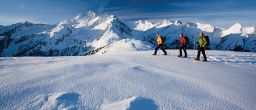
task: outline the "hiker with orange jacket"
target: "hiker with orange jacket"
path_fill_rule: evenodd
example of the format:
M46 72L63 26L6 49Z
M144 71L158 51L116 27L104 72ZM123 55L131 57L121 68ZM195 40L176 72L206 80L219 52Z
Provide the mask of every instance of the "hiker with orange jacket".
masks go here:
M162 55L167 55L167 53L164 48L163 45L164 47L164 40L163 36L159 35L161 34L159 33L156 34L157 38L157 45L155 49L155 51L153 55L157 55L157 52L159 48L165 53Z
M183 33L180 33L180 41L181 45L179 49L179 53L178 57L182 57L182 48L183 50L185 55L184 58L187 58L187 54L186 49L187 41L185 37L184 38Z

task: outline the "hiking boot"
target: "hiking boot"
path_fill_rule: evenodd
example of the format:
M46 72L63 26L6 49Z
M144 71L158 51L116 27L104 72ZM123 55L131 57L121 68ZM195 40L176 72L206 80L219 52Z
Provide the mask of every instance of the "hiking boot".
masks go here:
M164 55L168 55L166 54L161 54Z
M183 57L180 55L176 56L179 57Z
M202 60L206 62L207 62L207 59Z
M196 58L196 59L193 60L200 61L200 59L198 59Z

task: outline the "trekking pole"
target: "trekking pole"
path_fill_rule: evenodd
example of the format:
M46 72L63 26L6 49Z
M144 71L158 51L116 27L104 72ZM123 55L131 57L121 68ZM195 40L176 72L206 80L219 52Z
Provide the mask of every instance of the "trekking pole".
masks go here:
M193 38L194 42L194 53L195 59L197 57L196 52L196 45L197 47L196 40L196 39L193 35L194 40Z
M194 56L196 56L196 42L194 40Z

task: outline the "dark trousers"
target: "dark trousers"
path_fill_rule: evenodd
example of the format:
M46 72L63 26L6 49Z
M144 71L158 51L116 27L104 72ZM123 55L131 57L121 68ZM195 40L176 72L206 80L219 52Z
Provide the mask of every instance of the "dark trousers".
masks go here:
M186 47L187 46L183 45L181 47L180 45L179 52L180 52L179 56L182 56L182 48L183 50L186 58L187 56Z
M159 44L155 49L155 50L154 54L156 55L159 48L165 53L163 54L167 54L167 53L163 47L163 44Z
M200 59L200 53L202 52L204 59L207 60L207 58L205 52L205 47L199 47L198 50L197 58L195 59Z

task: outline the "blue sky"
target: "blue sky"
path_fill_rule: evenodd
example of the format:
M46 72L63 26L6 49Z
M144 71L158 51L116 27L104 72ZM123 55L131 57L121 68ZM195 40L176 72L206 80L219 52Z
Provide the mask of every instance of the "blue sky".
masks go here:
M63 20L72 18L76 16L81 13L86 12L90 10L95 12L98 14L113 14L121 19L130 21L139 19L156 20L166 18L164 19L187 21L207 23L212 24L219 27L228 27L233 24L238 22L246 26L256 26L256 0L0 0L0 24L6 25L23 21L29 21L37 23L48 23L50 24L57 23Z

